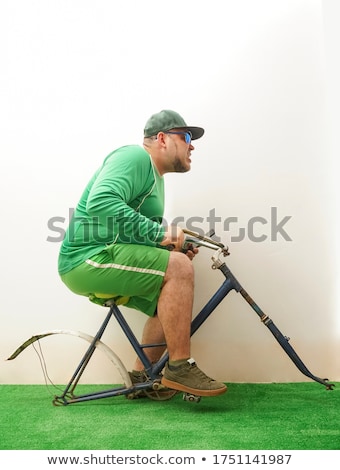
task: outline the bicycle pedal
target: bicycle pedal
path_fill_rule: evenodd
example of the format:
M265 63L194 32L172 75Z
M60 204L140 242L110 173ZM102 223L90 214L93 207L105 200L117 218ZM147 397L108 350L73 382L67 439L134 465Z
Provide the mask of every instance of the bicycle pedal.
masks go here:
M166 387L162 385L160 380L155 380L152 384L152 390L157 391L168 389Z
M184 401L193 402L199 403L201 399L201 396L199 396L189 393L185 392L184 394L183 392L183 399Z

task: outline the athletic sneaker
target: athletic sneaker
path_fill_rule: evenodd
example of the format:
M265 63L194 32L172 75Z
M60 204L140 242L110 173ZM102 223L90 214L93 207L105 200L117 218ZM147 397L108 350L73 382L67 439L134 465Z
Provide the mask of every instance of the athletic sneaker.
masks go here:
M147 375L145 374L145 370L139 371L133 370L132 372L128 372L132 383L134 386L134 384L146 382L148 379ZM143 398L147 396L144 390L138 390L126 395L126 398L130 399L134 399Z
M167 362L161 382L165 386L177 390L199 396L214 396L219 395L227 391L227 387L224 383L216 381L206 375L198 368L194 359L191 358L177 366L173 366L168 364Z

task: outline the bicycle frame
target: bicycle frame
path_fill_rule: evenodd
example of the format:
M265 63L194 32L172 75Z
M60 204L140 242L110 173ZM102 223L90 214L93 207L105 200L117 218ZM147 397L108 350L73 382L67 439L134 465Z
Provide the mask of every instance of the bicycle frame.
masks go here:
M93 338L78 332L85 339L91 338L90 344L64 391L61 396L54 396L53 405L65 405L80 402L130 394L140 390L157 390L160 383L161 373L168 359L167 351L156 363L151 363L144 350L151 347L167 346L164 344L141 344L137 339L118 306L114 302L105 304L109 307L109 311L97 333ZM112 316L116 319L134 350L144 366L148 378L144 383L132 384L130 379L127 384L101 391L92 392L87 394L76 395L75 390L82 375L96 348L100 345L106 348L113 354L100 340ZM198 234L184 230L190 236L189 243L213 248L215 252L212 258L212 269L219 269L225 279L221 285L202 309L192 321L191 326L191 336L196 332L228 294L233 290L240 294L257 314L263 324L267 327L295 365L305 376L325 386L327 390L332 390L335 385L324 379L317 377L310 372L289 343L289 338L283 335L270 318L260 308L244 289L224 262L220 258L229 254L228 249L221 244L214 241L210 238L201 236L192 237ZM29 344L54 332L33 336L14 352L8 359L15 359Z

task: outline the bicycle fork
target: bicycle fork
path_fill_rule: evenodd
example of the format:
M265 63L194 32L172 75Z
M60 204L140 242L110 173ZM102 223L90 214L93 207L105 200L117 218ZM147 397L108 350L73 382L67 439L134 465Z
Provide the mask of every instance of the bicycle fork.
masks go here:
M259 317L261 321L270 331L274 337L295 365L304 375L325 386L327 390L332 390L336 385L329 383L328 379L323 379L313 375L305 365L289 342L289 338L283 335L269 316L265 314L262 310L241 285L224 262L219 259L219 254L212 256L213 264L213 269L219 269L224 275L228 282L228 291L225 295L232 289L241 294L244 299L251 307Z

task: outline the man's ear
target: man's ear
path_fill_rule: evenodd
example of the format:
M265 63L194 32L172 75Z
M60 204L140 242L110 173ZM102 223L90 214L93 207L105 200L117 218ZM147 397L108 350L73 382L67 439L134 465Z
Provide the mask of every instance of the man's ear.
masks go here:
M165 141L165 133L161 131L161 132L158 133L156 139L161 146L165 146L166 142Z

